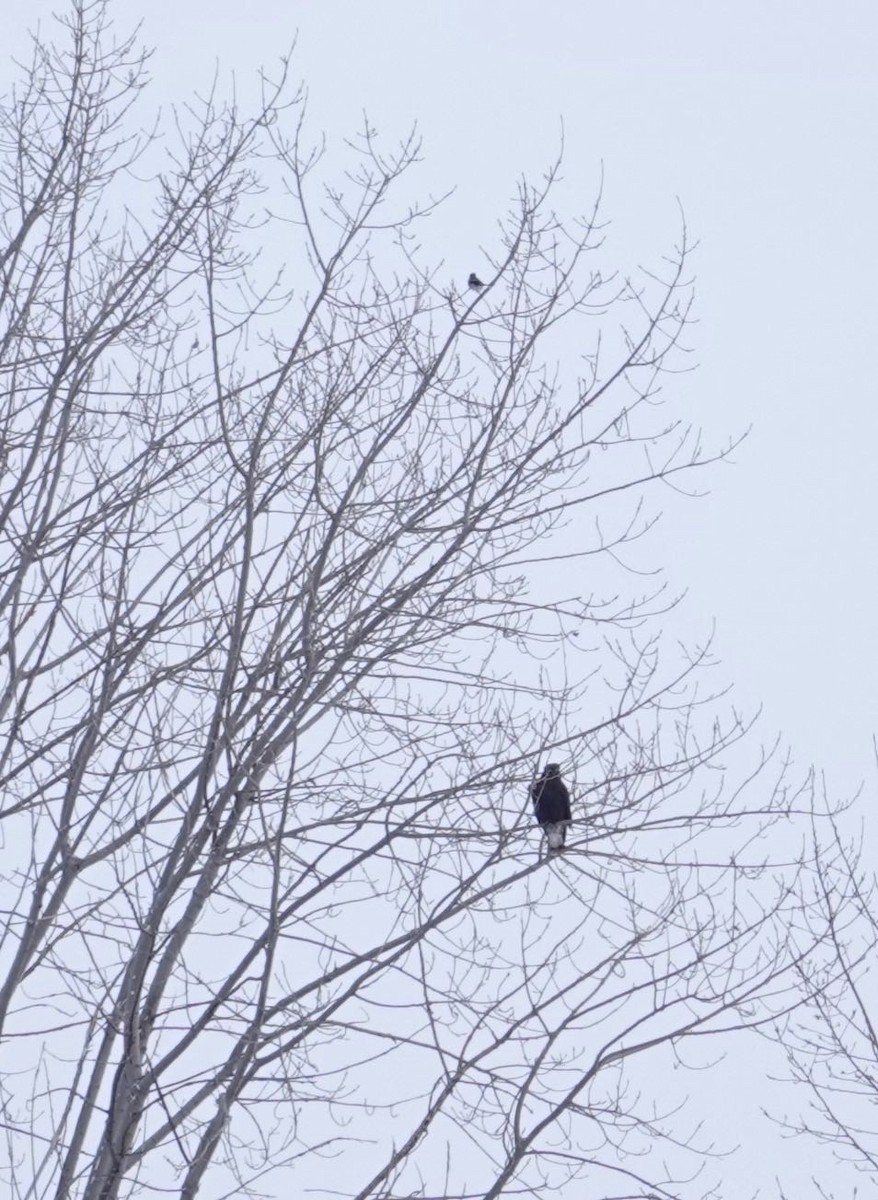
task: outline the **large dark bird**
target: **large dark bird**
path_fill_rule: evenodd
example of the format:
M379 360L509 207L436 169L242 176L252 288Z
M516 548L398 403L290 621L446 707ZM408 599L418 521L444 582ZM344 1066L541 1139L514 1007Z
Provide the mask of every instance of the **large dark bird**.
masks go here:
M531 787L531 796L537 821L545 833L550 850L557 851L563 849L565 844L567 827L572 822L569 791L561 779L559 764L549 763Z
M482 289L485 285L474 272L471 272L468 278L468 287L471 289L478 290Z

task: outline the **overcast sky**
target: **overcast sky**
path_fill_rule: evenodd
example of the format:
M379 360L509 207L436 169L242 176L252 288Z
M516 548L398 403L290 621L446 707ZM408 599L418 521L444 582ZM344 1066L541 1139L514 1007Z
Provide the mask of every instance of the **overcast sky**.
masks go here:
M871 526L878 495L873 456L878 430L875 377L878 178L877 6L870 0L747 0L731 5L686 0L613 4L565 0L396 0L233 3L229 0L111 0L122 29L142 20L144 40L155 47L156 99L180 100L219 73L235 73L241 87L298 36L294 69L309 87L311 128L336 140L356 129L364 109L383 135L403 135L416 120L424 138L423 192L457 188L424 255L465 278L522 172L536 175L556 155L564 122L566 198L572 211L590 205L603 164L611 253L623 271L671 250L679 231L678 196L692 236L698 239L697 376L680 384L694 393L702 423L713 440L753 427L734 469L715 473L710 498L675 514L654 557L673 560L673 582L690 588L686 614L700 633L716 618L718 650L744 704L765 703L766 731L782 729L799 763L815 762L841 790L872 771L871 738L878 722L877 557ZM5 31L13 48L28 26L52 13L53 0L7 0Z
M878 8L873 0L745 0L732 5L688 0L599 4L584 0L391 0L233 3L229 0L112 0L122 29L142 19L144 40L155 47L156 98L180 100L214 75L234 71L241 87L298 35L294 69L308 86L311 128L336 140L354 131L364 109L382 134L401 137L416 120L424 139L423 193L456 189L423 254L462 280L479 259L520 173L539 174L565 139L564 198L572 212L590 205L603 164L611 256L622 270L657 261L678 239L680 200L697 250L696 375L679 383L692 396L710 440L753 428L733 467L715 472L709 499L676 510L650 551L656 564L669 561L674 585L689 587L685 616L699 635L716 619L718 650L743 705L765 704L765 733L782 730L798 763L824 767L837 790L874 775L870 738L878 723L877 553L871 529L878 498L874 453L878 430L875 377L878 178L876 53ZM50 0L11 0L10 41L54 8Z
M572 211L590 204L603 163L611 253L623 271L671 250L679 232L678 196L692 236L698 239L697 376L680 384L693 391L706 432L715 440L753 426L734 468L715 473L710 498L675 512L653 554L673 561L673 583L689 588L686 613L700 634L716 617L718 649L742 703L765 705L766 731L782 729L799 763L816 762L840 790L874 771L870 741L878 723L878 556L871 530L878 499L874 452L878 431L875 376L878 179L877 5L871 0L744 0L728 5L690 0L634 0L613 4L576 0L398 0L283 2L279 0L112 0L122 29L142 19L144 40L155 47L156 94L177 101L219 72L235 72L241 86L298 36L294 68L308 86L311 128L336 140L355 130L364 109L383 135L401 135L417 120L424 142L423 191L457 188L424 256L465 278L522 172L535 175L554 157L565 129L565 195ZM54 8L50 0L11 0L10 41Z
M764 705L764 738L782 730L799 764L823 767L837 792L877 778L870 743L878 724L878 553L871 527L878 504L878 400L875 383L878 174L876 58L878 5L874 0L739 0L735 4L685 0L359 0L233 0L112 0L122 31L142 19L144 40L155 47L156 102L182 101L195 88L233 71L242 87L299 35L293 67L308 87L311 130L337 140L355 131L364 110L383 135L403 136L416 121L424 139L423 193L455 189L423 258L444 263L459 285L479 263L520 174L537 175L558 153L563 120L565 154L563 198L571 214L590 207L603 167L610 253L621 271L656 262L679 240L680 204L697 241L696 374L679 380L713 443L753 427L733 466L715 471L710 498L675 508L647 554L651 565L668 565L674 586L689 588L684 610L694 638L716 624L716 646L742 705ZM21 47L26 27L52 13L52 0L3 0L4 41Z

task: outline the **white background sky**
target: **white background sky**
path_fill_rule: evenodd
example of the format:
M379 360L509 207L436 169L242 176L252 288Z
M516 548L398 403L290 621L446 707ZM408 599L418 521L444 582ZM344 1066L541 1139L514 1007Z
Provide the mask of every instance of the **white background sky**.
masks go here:
M169 103L234 71L242 86L299 35L293 70L308 86L311 131L335 141L356 131L364 109L383 136L402 137L416 120L424 140L423 195L457 188L435 226L436 246L424 241L424 259L442 261L460 286L481 257L521 173L537 176L557 153L562 117L565 131L564 197L570 215L590 207L603 163L611 255L622 271L658 261L677 242L681 201L697 250L696 374L679 381L712 442L753 427L733 466L714 472L710 497L675 510L647 553L652 565L667 564L674 586L689 588L684 614L694 637L717 625L716 647L743 706L764 705L764 737L782 730L798 764L824 768L836 793L864 778L875 792L871 739L878 726L878 554L873 528L878 507L876 359L878 348L878 82L878 2L867 0L438 0L111 0L122 30L142 19L144 41L154 46L155 101ZM24 30L53 11L52 0L2 0L3 42L20 48ZM0 81L9 79L4 53Z
M651 550L654 565L669 564L673 585L690 588L685 615L698 635L717 622L717 649L742 705L765 705L765 737L782 730L798 764L823 767L836 791L876 777L870 742L878 723L878 553L872 531L878 502L878 398L876 394L878 214L878 5L872 0L742 0L734 4L680 0L440 0L250 0L110 0L122 29L142 19L144 40L155 47L156 99L180 101L219 70L245 84L299 34L293 70L308 84L311 130L336 140L356 130L364 110L385 137L402 136L416 120L424 139L423 193L457 188L423 253L460 281L476 266L521 172L537 176L558 150L562 117L565 131L564 197L572 213L590 206L603 161L611 256L624 271L671 250L679 232L678 196L699 247L695 377L682 381L712 442L753 427L733 466L714 473L710 498L676 510ZM28 25L52 12L53 0L5 0L6 30L12 47Z

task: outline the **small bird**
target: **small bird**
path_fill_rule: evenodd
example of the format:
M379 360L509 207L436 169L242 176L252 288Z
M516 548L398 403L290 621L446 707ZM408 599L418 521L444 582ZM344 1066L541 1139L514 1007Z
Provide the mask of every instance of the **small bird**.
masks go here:
M567 826L572 823L569 791L560 778L560 764L550 762L531 787L531 796L537 821L545 833L550 851L558 851L564 848L566 837Z
M483 282L478 277L475 272L471 272L468 278L468 285L470 289L479 290L485 286Z

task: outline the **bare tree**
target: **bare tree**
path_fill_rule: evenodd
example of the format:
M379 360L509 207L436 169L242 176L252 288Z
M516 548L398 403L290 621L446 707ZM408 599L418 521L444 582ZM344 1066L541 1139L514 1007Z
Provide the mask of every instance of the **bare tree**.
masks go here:
M399 182L419 156L414 137L389 154L368 127L350 148L347 169L327 171L305 141L301 96L268 77L252 113L213 94L176 113L170 129L141 119L146 60L132 39L114 40L103 2L77 0L57 42L35 39L32 60L3 109L0 377L2 384L2 975L4 1185L16 1199L321 1194L365 1197L545 1195L576 1179L601 1198L715 1194L697 1172L705 1152L663 1073L703 1037L768 1021L794 1002L798 968L818 935L793 937L801 862L770 831L809 799L762 759L735 776L747 724L711 692L708 651L667 648L660 629L671 601L653 579L626 570L666 491L713 458L660 392L667 371L680 367L690 302L686 239L662 268L632 280L607 274L598 212L566 225L550 209L554 175L520 189L491 250L449 275L422 264L417 233L432 210L398 206ZM545 860L528 806L528 787L550 751L574 786L574 821L564 854ZM465 287L474 265L485 287Z
M811 895L803 911L832 949L819 974L802 975L802 992L807 1001L785 1017L773 1034L784 1047L790 1076L800 1101L779 1117L779 1102L767 1109L787 1132L816 1142L827 1149L833 1161L853 1166L852 1179L860 1171L873 1180L878 1166L878 1136L875 1115L878 1104L878 1012L874 976L878 936L878 887L874 871L863 865L863 849L871 833L861 819L851 830L859 812L853 804L848 812L827 810L814 832L816 870L810 875ZM840 1193L815 1171L814 1184L820 1196L830 1198ZM841 1194L848 1195L851 1187L846 1186Z

